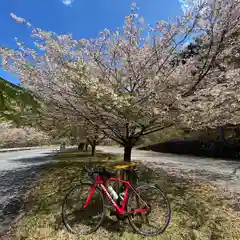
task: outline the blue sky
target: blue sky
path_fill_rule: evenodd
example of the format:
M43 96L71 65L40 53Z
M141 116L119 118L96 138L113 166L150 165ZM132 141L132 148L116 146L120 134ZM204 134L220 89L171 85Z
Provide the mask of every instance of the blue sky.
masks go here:
M0 46L5 46L11 48L16 48L16 46L14 38L17 37L27 44L31 44L31 39L29 35L29 31L24 25L17 23L10 17L10 13L12 12L18 16L24 18L36 27L53 31L59 34L68 33L72 33L75 39L84 38L95 37L99 32L105 28L112 30L123 25L124 17L129 13L132 1L128 0L72 0L6 0L0 2L0 27L1 31ZM181 5L178 0L140 0L135 1L140 8L140 14L143 15L146 23L154 23L158 20L167 19L168 17L182 14ZM17 78L5 72L0 67L0 76L14 83L19 83ZM184 0L180 0L181 4Z

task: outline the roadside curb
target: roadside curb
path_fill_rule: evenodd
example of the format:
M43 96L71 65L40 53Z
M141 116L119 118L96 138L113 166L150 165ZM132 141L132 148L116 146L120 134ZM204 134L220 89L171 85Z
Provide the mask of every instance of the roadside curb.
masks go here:
M45 149L49 149L56 148L56 150L58 149L59 151L59 146L54 146L54 145L52 146L48 146L34 147L18 148L0 149L0 155L1 153L12 152L28 151L30 150ZM68 148L70 149L76 147L74 146L70 146L65 148L68 149Z
M23 149L9 149L3 150L5 149L1 150L0 148L0 153L10 152L14 152L23 151L30 150L39 149L37 148L25 148Z

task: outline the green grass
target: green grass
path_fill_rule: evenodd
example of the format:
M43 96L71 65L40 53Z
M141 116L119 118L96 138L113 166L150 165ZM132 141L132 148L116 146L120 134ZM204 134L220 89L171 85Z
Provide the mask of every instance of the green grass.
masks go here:
M171 203L173 216L169 226L163 234L152 238L143 238L133 232L126 221L121 224L123 231L119 231L115 226L105 225L100 228L97 232L80 239L95 240L101 240L105 239L118 240L138 240L142 239L181 240L216 240L220 239L229 240L240 240L240 217L232 210L230 205L231 199L226 199L222 195L215 187L195 181L188 181L183 178L175 176L169 176L165 171L155 172L150 168L139 164L138 168L140 179L145 182L147 181L158 183L166 193ZM44 171L39 182L36 185L26 196L26 214L15 227L10 239L14 239L27 240L68 240L79 239L67 232L62 223L61 218L61 206L63 198L69 189L77 184L82 177L81 170L85 163L89 164L109 167L114 161L118 161L121 159L107 154L97 153L96 157L90 157L88 153L80 153L73 151L69 151L55 156L59 161L51 167Z

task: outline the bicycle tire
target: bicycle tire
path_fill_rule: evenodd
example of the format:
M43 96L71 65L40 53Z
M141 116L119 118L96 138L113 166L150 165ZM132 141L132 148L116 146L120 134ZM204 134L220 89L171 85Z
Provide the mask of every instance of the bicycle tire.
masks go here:
M106 211L104 197L100 189L97 187L95 192L94 195L97 192L99 195L101 200L100 204L102 209L101 214L99 214L100 218L98 222L94 224L94 226L89 230L83 233L78 232L80 231L75 231L71 226L68 221L67 218L65 211L66 209L67 201L69 197L75 190L80 189L82 192L82 190L84 186L88 188L88 195L89 193L90 188L91 190L92 184L90 183L82 183L70 189L66 196L65 197L62 206L62 218L64 225L70 233L80 236L83 236L88 235L98 230L98 229L102 223L106 214ZM86 196L84 200L88 199L87 198L87 196ZM91 198L90 202L92 200ZM79 210L82 211L82 210L83 209ZM93 216L92 219L94 219Z
M153 226L158 229L157 230L152 232L146 232L141 230L134 222L134 216L130 215L129 217L128 215L129 222L131 226L139 235L146 236L156 236L164 232L168 226L170 222L171 218L171 209L170 204L166 196L162 190L158 185L152 184L144 184L137 187L136 186L136 190L141 197L145 201L143 196L141 194L141 188L145 188L148 192L152 188L154 188L164 200L165 201L167 205L166 208L167 212L167 216L165 218L164 223L160 228ZM136 195L134 191L132 191L129 197L128 201L127 210L132 210L134 209L129 209L131 199ZM147 199L146 202L148 205Z

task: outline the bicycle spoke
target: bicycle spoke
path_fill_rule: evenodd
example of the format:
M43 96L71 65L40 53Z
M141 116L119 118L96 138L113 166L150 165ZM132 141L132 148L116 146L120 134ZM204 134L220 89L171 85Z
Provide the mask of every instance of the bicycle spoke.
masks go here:
M140 186L136 189L138 194L133 193L131 197L130 195L129 202L129 206L132 209L142 209L146 207L150 207L150 211L146 212L142 212L129 217L130 223L135 230L140 234L147 236L153 236L163 232L166 228L170 220L171 213L169 204L166 197L160 189L153 185L144 185Z
M69 231L75 234L81 235L85 235L90 233L96 230L100 225L103 220L105 213L104 201L101 191L97 190L93 193L92 197L89 201L88 205L84 209L83 206L88 198L90 193L89 192L91 188L91 184L83 184L80 186L76 187L71 190L65 199L63 207L63 219L65 225Z

